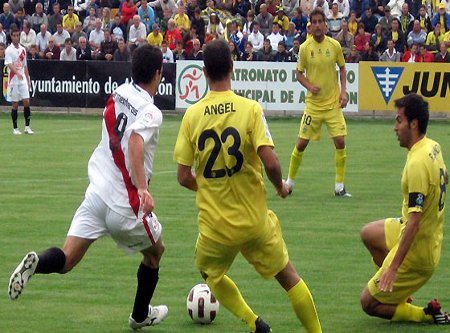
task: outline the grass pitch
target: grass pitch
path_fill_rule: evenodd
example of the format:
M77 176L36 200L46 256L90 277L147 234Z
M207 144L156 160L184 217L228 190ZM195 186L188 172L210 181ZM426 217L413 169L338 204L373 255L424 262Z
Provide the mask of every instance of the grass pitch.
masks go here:
M129 332L127 320L133 304L136 274L141 255L127 256L108 238L101 239L93 245L82 262L69 275L38 275L33 277L19 300L12 302L7 295L7 285L10 275L25 253L31 250L41 251L49 247L62 245L73 214L83 198L87 183L87 160L101 138L101 117L34 114L32 121L35 136L12 136L9 114L0 114L0 121L0 272L0 285L3 289L0 299L0 332ZM368 317L360 309L359 294L374 271L368 255L359 239L359 229L367 222L385 217L399 216L401 203L400 178L407 150L400 148L393 132L393 120L349 120L348 155L346 187L354 196L350 199L334 198L334 150L325 130L321 142L311 142L305 155L293 195L281 201L267 180L269 205L279 216L292 260L313 294L324 331L334 333L369 332L446 332L445 328L430 325L400 324ZM161 325L144 330L150 332L246 332L246 326L222 308L213 325L201 326L192 324L186 312L186 297L191 287L202 281L194 266L194 246L197 232L194 194L180 187L176 180L176 166L171 158L181 117L166 117L163 125L150 188L156 202L156 211L163 225L166 252L161 264L159 283L152 303L169 305L169 316ZM274 332L304 332L294 314L286 295L275 281L266 281L259 277L242 257L238 257L229 274L239 286L244 296L253 309L271 324ZM445 309L450 309L450 288L448 283L450 274L449 213L448 208L441 262L432 280L414 296L414 304L424 305L433 297L438 297ZM298 129L298 118L268 120L285 176ZM441 143L446 161L450 166L450 123L445 122L431 122L428 135ZM22 130L23 119L20 113L19 123Z

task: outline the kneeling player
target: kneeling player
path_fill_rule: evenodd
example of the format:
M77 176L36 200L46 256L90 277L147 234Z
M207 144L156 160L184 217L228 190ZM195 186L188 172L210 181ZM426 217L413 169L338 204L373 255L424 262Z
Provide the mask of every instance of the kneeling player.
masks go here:
M410 296L424 285L431 277L440 259L445 209L445 193L448 180L447 169L443 160L440 145L426 136L429 115L427 102L419 95L411 94L396 101L397 114L395 126L395 131L401 146L407 148L409 152L401 180L403 199L402 218L376 221L368 224L362 229L361 238L371 254L374 262L379 268L362 293L361 298L362 308L367 314L395 321L432 322L441 325L450 325L449 315L442 313L438 300L432 300L425 308L412 305Z

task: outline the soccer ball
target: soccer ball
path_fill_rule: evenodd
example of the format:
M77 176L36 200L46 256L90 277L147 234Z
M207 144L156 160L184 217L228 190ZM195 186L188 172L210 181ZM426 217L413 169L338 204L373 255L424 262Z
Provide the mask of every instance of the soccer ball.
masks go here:
M195 323L206 324L210 324L214 320L217 315L219 311L219 303L213 295L210 290L207 284L198 284L190 290L187 299L187 310L189 315L194 322Z

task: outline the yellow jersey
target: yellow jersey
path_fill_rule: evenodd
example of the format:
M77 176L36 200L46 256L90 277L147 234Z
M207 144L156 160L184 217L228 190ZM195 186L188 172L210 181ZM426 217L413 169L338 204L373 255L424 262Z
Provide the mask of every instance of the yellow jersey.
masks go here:
M153 32L150 32L147 37L147 42L151 45L158 47L161 47L163 40L164 39L162 34L160 33L159 32L156 36Z
M182 29L187 31L190 29L191 25L191 23L188 15L186 14L185 13L182 17L178 14L176 14L174 18L175 23L175 27L178 29Z
M174 160L181 165L194 166L198 188L196 196L196 203L199 210L198 221L199 233L219 243L229 245L236 245L264 234L269 223L267 209L265 188L262 175L262 166L257 151L260 146L274 146L262 109L258 102L239 96L231 91L210 91L203 99L187 109L181 124L174 152Z
M408 222L408 214L414 212L420 212L422 215L420 222L420 227L410 248L404 260L406 265L410 265L416 268L429 269L436 267L440 259L441 247L443 236L443 228L445 209L445 200L446 188L445 179L446 167L443 158L440 145L436 142L426 137L424 137L410 149L403 172L401 183L403 199L402 212L402 219ZM403 225L402 234L407 223Z
M69 14L65 14L62 21L62 25L64 29L70 29L68 28L75 29L76 22L79 22L79 18L77 14L72 14L72 17L69 16Z
M306 72L306 77L310 83L320 88L319 94L313 94L308 90L306 101L306 108L313 110L327 110L339 108L339 103L340 89L338 81L338 77L336 71L336 64L340 67L345 66L345 62L340 44L335 40L325 35L323 42L318 43L314 38L309 38L300 46L299 57L297 68L300 72Z

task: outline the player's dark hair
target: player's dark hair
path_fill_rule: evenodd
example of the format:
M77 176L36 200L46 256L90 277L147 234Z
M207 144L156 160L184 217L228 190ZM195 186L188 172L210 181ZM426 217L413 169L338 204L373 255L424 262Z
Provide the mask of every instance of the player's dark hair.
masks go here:
M232 68L233 64L231 57L231 52L227 44L224 40L214 40L206 44L203 52L204 64L208 74L210 80L214 82L224 80L230 72Z
M429 119L429 109L428 102L424 100L422 96L414 93L411 93L401 98L394 101L396 108L404 108L404 113L407 119L409 124L416 118L418 122L418 126L420 134L426 134L427 127Z
M308 21L312 22L313 15L314 16L318 15L322 16L323 21L326 22L326 18L324 13L322 9L319 7L316 8L312 11L311 12L309 18L310 16L310 20Z
M162 66L162 53L160 49L155 47L151 45L144 45L139 47L133 52L132 59L132 79L135 84L147 84L151 82L156 74L156 71L161 70Z

